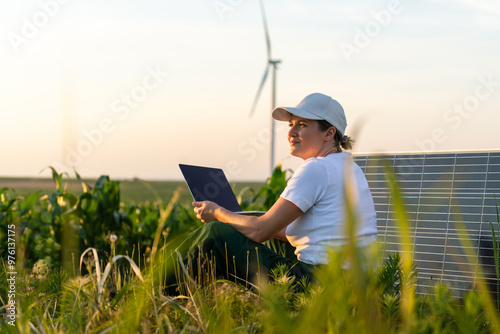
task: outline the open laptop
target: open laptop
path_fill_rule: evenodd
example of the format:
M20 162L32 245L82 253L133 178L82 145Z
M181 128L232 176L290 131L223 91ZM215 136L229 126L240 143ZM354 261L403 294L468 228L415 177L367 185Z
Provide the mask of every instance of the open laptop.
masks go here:
M266 211L242 211L240 206L232 189L222 169L216 168L179 164L182 173L193 198L196 201L212 201L228 210L238 214L255 215L263 215Z

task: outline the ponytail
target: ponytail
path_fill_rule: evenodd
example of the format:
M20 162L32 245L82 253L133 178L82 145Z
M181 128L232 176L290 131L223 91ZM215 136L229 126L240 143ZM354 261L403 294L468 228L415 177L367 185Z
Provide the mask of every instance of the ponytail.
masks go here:
M342 149L347 150L351 150L353 145L355 142L355 140L349 136L344 135L343 137L338 131L335 134L334 138L336 143L336 145L338 152L342 152Z
M355 140L348 136L342 136L342 135L335 127L325 120L318 120L319 128L321 131L325 131L331 127L334 127L336 130L334 137L335 143L336 149L337 147L338 152L342 152L342 149L347 150L351 150L353 145L355 142Z
M349 136L344 135L341 140L340 145L341 145L343 149L347 150L351 150L355 141L354 139L353 139Z

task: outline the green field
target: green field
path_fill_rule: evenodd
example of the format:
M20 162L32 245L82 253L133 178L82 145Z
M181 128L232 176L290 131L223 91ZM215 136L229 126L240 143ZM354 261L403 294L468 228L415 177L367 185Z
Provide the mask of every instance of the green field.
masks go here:
M182 270L176 251L177 245L202 224L195 216L190 203L191 197L183 182L125 180L117 181L104 177L97 180L84 180L91 187L84 190L80 181L67 179L53 170L53 179L0 178L0 297L0 333L19 333L309 333L500 333L500 282L497 286L497 294L490 293L483 275L478 270L475 287L457 299L450 287L438 281L424 293L416 293L418 272L412 258L409 224L395 178L390 178L391 196L395 202L395 222L402 245L401 253L392 253L383 258L380 250L376 248L368 255L366 249L357 247L353 233L349 235L351 242L341 249L330 253L329 264L316 268L313 282L297 282L293 273L280 265L267 275L259 274L239 282L228 271L227 276L216 275L212 261L200 258L196 264L199 275L189 275L193 267ZM242 210L268 210L279 197L287 183L286 172L277 167L268 183L236 183L234 188L237 195L248 186L259 193L255 196L248 191L243 195ZM176 273L176 294L166 288L168 273ZM499 251L498 242L494 246L497 273L499 278ZM352 227L357 223L355 215L349 215L345 224ZM475 265L477 260L473 252L466 257L470 265ZM459 235L462 245L471 244L466 235ZM184 187L182 193L175 192L178 186ZM226 256L226 266L232 258Z
M126 202L131 203L137 203L152 202L160 199L164 202L168 202L177 188L181 187L181 192L179 202L186 204L191 202L192 198L186 186L184 181L148 181L137 179L129 179L125 180L119 180L120 184L121 199ZM53 180L49 178L14 178L0 177L0 189L4 187L14 189L19 195L26 196L36 191L41 191L42 194L54 192L56 186ZM237 197L241 194L244 199L248 198L250 193L245 190L242 194L242 190L250 188L257 191L265 182L238 182L231 185ZM64 186L67 191L74 194L81 194L83 191L81 183L75 179L63 179ZM92 187L95 183L96 179L85 179L84 181Z

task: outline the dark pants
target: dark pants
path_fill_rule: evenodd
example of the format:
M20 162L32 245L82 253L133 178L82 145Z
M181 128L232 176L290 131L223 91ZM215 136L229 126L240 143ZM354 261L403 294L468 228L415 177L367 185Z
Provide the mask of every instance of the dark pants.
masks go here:
M247 286L257 282L261 279L268 280L272 279L271 270L280 265L285 265L291 276L295 276L295 282L312 278L312 272L313 266L298 261L291 250L291 246L274 239L266 245L252 241L229 225L221 222L212 222L204 225L191 233L176 251L190 278L194 279L197 283L202 284L215 278L222 278L242 284ZM178 275L176 279L173 275L167 285L173 287L177 285ZM170 288L169 293L174 292Z

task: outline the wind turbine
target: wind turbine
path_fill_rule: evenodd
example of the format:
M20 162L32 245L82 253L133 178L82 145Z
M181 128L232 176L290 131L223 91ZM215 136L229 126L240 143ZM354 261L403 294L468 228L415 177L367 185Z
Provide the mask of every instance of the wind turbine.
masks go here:
M271 58L271 44L268 29L266 17L264 9L263 1L259 0L265 35L266 40L267 54L267 63L265 71L249 114L250 119L254 112L260 96L268 76L270 68L272 67L271 108L271 112L275 108L276 90L276 75L277 67L282 61ZM273 118L271 116L271 139L270 158L270 162L271 176L275 166L274 163L274 158L275 152L274 153L275 144L274 146L275 136L275 123Z

